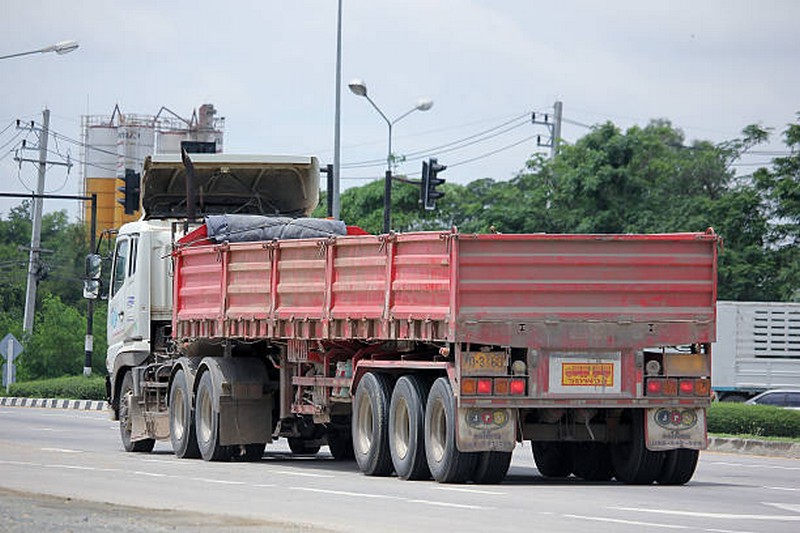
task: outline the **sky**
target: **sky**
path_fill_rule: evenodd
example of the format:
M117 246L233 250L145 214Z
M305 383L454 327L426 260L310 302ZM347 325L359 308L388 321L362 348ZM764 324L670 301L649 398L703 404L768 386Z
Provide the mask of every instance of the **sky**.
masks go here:
M531 113L551 113L556 100L563 102L563 142L574 143L595 124L611 121L624 129L664 117L683 130L688 143L697 138L717 142L736 137L752 122L774 129L773 141L736 166L737 174L747 174L781 152L780 133L800 113L800 30L800 1L679 0L644 1L634 0L536 2L529 0L343 0L343 49L341 107L342 189L382 178L387 150L388 126L366 100L349 92L346 84L354 78L365 80L371 98L391 121L413 108L421 97L435 101L430 111L415 111L394 125L393 153L406 158L395 172L418 178L422 160L433 157L449 167L440 177L461 184L480 178L507 180L518 174L532 154L549 150L536 144L550 140L548 128L530 122ZM17 129L15 119L41 121L43 108L51 109L51 129L62 137L50 141L50 158L80 160L81 115L110 115L116 104L126 113L155 115L163 105L187 118L203 103L213 103L225 121L225 152L245 154L316 155L322 164L333 163L337 0L133 0L2 0L4 16L0 18L0 56L39 49L63 40L77 40L81 48L67 55L39 54L0 60L0 192L24 193L36 188L36 165L13 161L23 139L32 147L38 142L33 132ZM53 165L48 170L45 190L53 194L82 194L81 169ZM47 200L44 210L66 209L73 218L80 212L75 202ZM0 217L20 201L0 198ZM38 153L28 150L18 154L35 159Z

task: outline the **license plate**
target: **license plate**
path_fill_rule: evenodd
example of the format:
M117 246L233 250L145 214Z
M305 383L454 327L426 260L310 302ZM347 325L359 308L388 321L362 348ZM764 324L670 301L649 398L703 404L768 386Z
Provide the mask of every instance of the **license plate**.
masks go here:
M614 363L565 363L562 364L562 369L561 386L567 386L614 387Z
M646 433L645 435L647 448L651 450L656 451L684 448L701 450L707 448L707 441L705 408L677 407L648 408L647 413Z
M467 352L462 355L461 368L462 374L469 375L506 375L508 367L508 354L505 352L499 352L479 351L477 352Z
M614 395L621 393L622 362L620 353L609 353L601 355L581 354L554 354L550 356L549 371L549 391L554 394L567 394L580 395L591 394Z

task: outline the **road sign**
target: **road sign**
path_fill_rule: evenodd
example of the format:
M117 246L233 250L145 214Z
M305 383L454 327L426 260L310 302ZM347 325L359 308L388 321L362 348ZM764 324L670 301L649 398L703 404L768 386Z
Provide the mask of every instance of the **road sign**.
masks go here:
M23 347L13 334L9 333L0 342L0 353L3 357L12 361L18 357L23 351Z

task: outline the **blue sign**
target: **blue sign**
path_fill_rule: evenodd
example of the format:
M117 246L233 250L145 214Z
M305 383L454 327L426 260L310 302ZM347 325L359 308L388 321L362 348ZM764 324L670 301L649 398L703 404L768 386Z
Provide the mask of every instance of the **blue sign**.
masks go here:
M23 347L19 341L15 338L13 334L9 333L0 342L0 353L3 357L12 361L18 357L23 351Z

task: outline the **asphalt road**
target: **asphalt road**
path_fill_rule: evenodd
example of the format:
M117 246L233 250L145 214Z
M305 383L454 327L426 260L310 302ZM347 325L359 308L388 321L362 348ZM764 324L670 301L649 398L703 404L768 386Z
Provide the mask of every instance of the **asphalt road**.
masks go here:
M208 463L174 458L169 443L159 443L152 454L129 454L122 451L116 425L102 413L23 408L0 408L0 531L359 531L450 531L469 532L524 531L571 532L584 529L597 533L673 530L725 533L800 531L800 460L703 452L696 476L686 487L628 486L617 483L588 483L573 479L555 481L543 479L535 468L529 446L518 446L508 478L500 486L443 485L432 482L405 482L392 478L373 478L360 475L354 462L338 463L323 451L315 458L292 457L284 443L271 444L259 463Z

